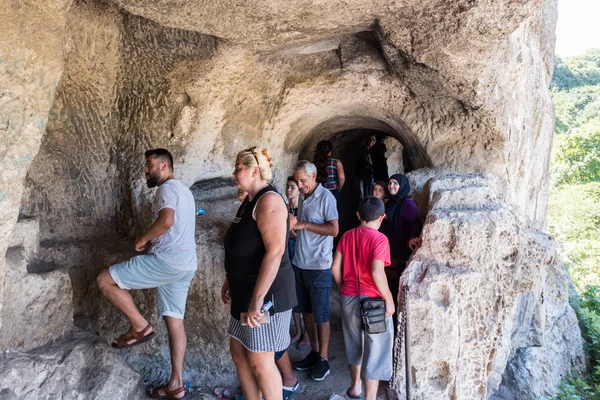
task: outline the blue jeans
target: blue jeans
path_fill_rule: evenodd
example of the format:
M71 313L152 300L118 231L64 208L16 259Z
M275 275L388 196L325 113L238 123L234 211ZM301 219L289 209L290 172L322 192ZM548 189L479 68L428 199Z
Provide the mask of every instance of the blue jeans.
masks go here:
M296 238L290 238L288 241L288 252L290 261L292 261L295 254L295 250Z
M293 310L299 313L312 313L315 323L319 324L329 322L330 318L330 309L329 302L332 283L332 274L330 269L322 270L313 270L301 269L293 265L293 268L295 273L296 289L298 304Z

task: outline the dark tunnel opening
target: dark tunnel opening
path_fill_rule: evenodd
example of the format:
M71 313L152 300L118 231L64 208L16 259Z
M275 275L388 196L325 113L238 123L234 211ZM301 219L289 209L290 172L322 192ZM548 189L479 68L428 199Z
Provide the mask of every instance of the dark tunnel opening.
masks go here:
M321 125L313 131L310 142L305 144L299 155L299 159L313 160L316 144L322 140L330 140L333 146L333 152L332 157L340 160L343 165L346 179L340 194L339 214L340 232L338 238L346 231L359 225L359 221L356 215L356 211L361 198L361 177L360 168L361 146L371 138L382 137L386 147L386 159L388 170L388 176L398 173L404 174L420 168L428 167L432 165L424 149L411 133L404 135L394 130L386 124L377 121L377 124L356 124L360 127L342 130L341 131L339 121L330 128L339 129L326 131Z

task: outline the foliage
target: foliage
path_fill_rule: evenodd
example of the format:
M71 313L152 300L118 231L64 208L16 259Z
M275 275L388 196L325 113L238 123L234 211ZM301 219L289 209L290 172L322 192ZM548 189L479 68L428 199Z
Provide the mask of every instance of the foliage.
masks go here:
M587 286L585 290L581 293L581 297L571 297L571 304L576 312L579 320L579 323L583 336L586 341L586 350L589 366L589 371L585 376L579 377L572 377L562 383L556 396L555 399L560 400L595 400L600 399L600 286Z
M600 120L594 120L565 136L556 136L553 151L553 161L551 167L551 174L553 182L559 187L565 184L584 184L592 182L600 182Z
M556 134L562 134L568 133L573 130L579 128L589 122L597 120L600 110L600 86L584 86L574 88L568 91L564 91L553 89L551 92L555 106L556 114Z
M600 286L587 286L580 296L571 297L570 302L578 317L581 330L583 336L586 341L586 351L589 368L587 373L582 376L572 376L562 382L554 399L557 400L596 400L600 399ZM541 395L540 400L546 400L550 398Z
M577 314L582 334L586 342L586 353L589 365L589 371L584 376L573 376L563 382L555 398L559 400L600 400L600 49L593 49L580 56L563 59L557 58L551 91L556 111L556 132L551 162L551 184L548 221L549 229L562 245L565 264L581 296L572 298L571 303Z
M548 221L549 229L562 245L565 264L575 284L580 290L589 284L600 284L600 182L593 182L583 185L567 185L556 188L552 188L549 205L549 216Z
M582 55L563 59L556 57L554 74L552 81L552 87L561 90L569 90L579 86L594 85L600 84L600 49L590 49Z

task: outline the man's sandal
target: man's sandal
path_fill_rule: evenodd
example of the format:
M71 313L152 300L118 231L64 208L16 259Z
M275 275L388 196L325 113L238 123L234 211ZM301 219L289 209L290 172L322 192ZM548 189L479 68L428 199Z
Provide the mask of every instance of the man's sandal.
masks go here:
M135 345L140 344L149 340L154 337L155 333L152 329L151 324L148 324L142 331L136 332L133 327L123 334L116 339L111 345L114 348L122 348L129 347Z
M167 384L154 388L153 388L148 391L148 395L152 398L159 399L172 400L176 400L181 399L185 397L187 393L185 393L185 386L182 386L170 392L167 388ZM181 397L175 397L182 392L185 394ZM158 393L162 390L166 395L161 395Z

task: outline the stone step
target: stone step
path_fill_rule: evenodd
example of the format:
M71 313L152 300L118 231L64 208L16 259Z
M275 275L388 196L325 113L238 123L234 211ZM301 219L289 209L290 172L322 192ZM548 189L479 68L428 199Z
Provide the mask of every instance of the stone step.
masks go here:
M11 300L4 303L1 310L3 323L0 328L1 347L28 349L39 346L60 337L73 327L73 291L70 278L66 270L55 270L47 273L33 274L28 272L27 267L26 251L23 246L8 248L6 256L6 271L4 285L4 297Z
M33 259L39 250L39 239L40 235L39 220L37 217L25 217L19 219L15 225L12 232L8 238L8 248L22 246L25 251L25 256L27 260Z
M140 376L122 361L117 356L100 337L80 330L76 330L49 344L27 351L8 351L0 354L0 397L5 400L22 399L140 399L145 398Z

